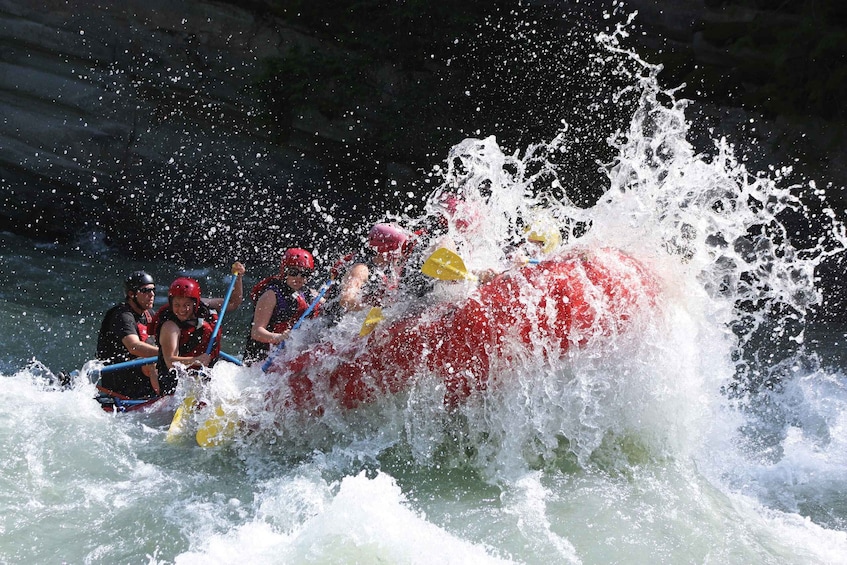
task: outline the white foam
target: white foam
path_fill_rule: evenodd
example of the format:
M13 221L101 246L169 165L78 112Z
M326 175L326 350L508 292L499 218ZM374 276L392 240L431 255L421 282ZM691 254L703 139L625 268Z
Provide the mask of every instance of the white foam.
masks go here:
M419 564L440 563L507 563L511 561L493 555L491 550L463 539L427 521L425 517L409 508L402 492L390 476L380 472L372 479L361 473L342 479L338 485L325 485L322 492L316 491L317 485L310 481L291 481L279 486L279 491L265 490L258 518L221 534L215 534L201 542L204 547L176 556L175 565L248 562L265 563L320 562L377 562ZM299 524L293 524L288 515L292 513L305 519Z

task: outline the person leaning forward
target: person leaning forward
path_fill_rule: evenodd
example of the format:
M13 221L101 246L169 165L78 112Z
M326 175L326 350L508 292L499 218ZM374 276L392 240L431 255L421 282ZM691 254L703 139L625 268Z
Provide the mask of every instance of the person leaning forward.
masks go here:
M124 283L125 300L109 309L106 313L100 327L97 344L97 357L107 365L128 361L141 357L156 357L159 348L154 344L153 337L148 335L148 326L152 319L152 308L155 295L155 286L153 277L144 271L135 271L128 276ZM151 363L143 367L134 367L102 373L100 387L106 392L133 398L145 398L161 394L157 373Z

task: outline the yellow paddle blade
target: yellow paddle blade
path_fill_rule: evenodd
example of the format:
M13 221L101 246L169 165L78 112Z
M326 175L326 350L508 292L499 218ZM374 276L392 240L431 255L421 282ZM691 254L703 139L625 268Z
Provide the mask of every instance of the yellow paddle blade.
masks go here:
M219 446L232 440L235 434L236 426L235 421L226 415L222 407L217 406L214 414L210 416L198 430L195 436L198 445L205 448Z
M455 281L464 279L474 281L478 280L477 277L468 271L461 257L454 252L446 248L439 248L426 260L421 269L425 275L441 280Z
M183 433L186 425L186 419L193 413L196 402L193 395L189 395L184 400L182 404L176 410L166 436L166 442L171 443L177 442Z
M381 308L377 307L372 307L365 319L359 334L359 336L365 336L371 333L374 329L384 318Z

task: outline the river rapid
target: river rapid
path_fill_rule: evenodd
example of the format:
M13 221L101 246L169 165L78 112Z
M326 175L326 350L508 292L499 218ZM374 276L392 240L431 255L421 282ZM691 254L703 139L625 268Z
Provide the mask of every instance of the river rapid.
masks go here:
M824 262L836 260L845 249L844 227L826 206L826 191L786 183L787 172L776 164L765 172L748 171L725 141L717 138L708 154L695 151L686 139L691 127L684 102L658 86L652 66L620 50L615 36L600 36L612 58L626 58L632 84L618 96L631 98L634 111L628 128L609 138L618 158L605 166L609 187L593 208L576 208L563 194L549 161L580 142L566 126L556 138L507 156L492 136L466 140L451 148L438 174L440 192L457 193L479 206L485 220L473 232L452 233L470 268L509 268L501 250L521 233L520 218L541 216L563 234L563 247L618 248L640 261L655 277L659 298L656 308L632 318L629 331L589 340L552 364L529 358L498 369L504 386L481 394L453 413L423 375L413 388L356 410L329 410L319 418L287 417L263 402L267 392L285 388L284 378L222 362L215 369L206 400L225 403L249 423L225 446L203 449L189 436L165 442L174 409L190 389L182 385L173 399L143 413L107 414L95 401L90 364L103 311L120 299L123 274L140 267L156 274L159 306L171 278L184 273L200 279L205 295L222 295L227 286L227 266L237 257L219 257L216 267L198 268L163 261L129 262L93 234L70 245L47 244L0 232L0 312L8 322L0 337L3 398L0 402L0 563L321 563L818 564L847 563L847 389L843 324L818 314L829 299L814 274ZM248 302L223 322L223 350L238 355L252 314ZM794 247L781 219L788 213L803 216L821 235L802 247ZM306 325L287 347L293 351L329 333ZM55 374L73 369L81 373L69 390L56 385ZM344 329L362 323L355 315L330 334L336 339L358 339ZM443 294L460 301L474 291L469 284ZM249 272L247 286L267 274ZM436 214L434 198L423 213Z

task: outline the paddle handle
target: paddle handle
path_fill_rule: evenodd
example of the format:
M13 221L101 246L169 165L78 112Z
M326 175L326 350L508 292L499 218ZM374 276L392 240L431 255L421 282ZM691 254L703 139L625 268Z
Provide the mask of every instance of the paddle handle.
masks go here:
M157 357L146 357L144 358L139 358L128 361L108 365L100 368L100 374L118 370L135 367L156 362Z
M241 360L234 356L224 352L220 352L219 357L225 360L235 364L238 366L243 366L243 362Z
M215 327L206 349L205 353L210 354L215 345L218 334L219 334L223 319L235 285L237 280L237 274L232 274L229 286L224 298L220 313Z
M157 361L157 357L147 357L143 358L137 358L129 361L121 362L101 367L99 371L101 374L110 372L144 365L153 363ZM236 357L222 351L218 356L239 366L243 365L242 361Z
M329 280L321 286L316 296L293 326L292 330L298 329L307 316L312 313L314 309L330 287L331 287L334 282L333 278ZM271 365L278 352L284 347L284 341L282 341L274 348L265 361L262 366L262 371L266 372Z

